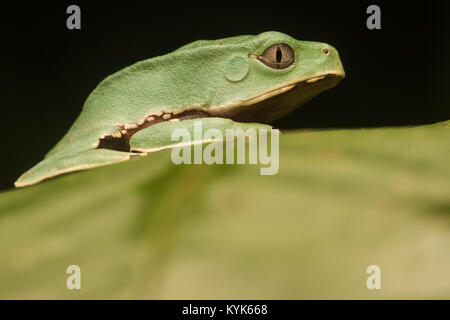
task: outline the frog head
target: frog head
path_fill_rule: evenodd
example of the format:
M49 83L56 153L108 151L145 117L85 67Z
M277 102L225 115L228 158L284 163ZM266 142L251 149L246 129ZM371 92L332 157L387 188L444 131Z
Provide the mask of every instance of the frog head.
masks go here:
M203 72L200 78L208 83L208 88L204 88L203 92L209 92L210 99L201 109L213 116L222 117L244 122L260 122L265 123L283 117L310 100L324 90L334 87L344 78L345 74L338 52L333 46L323 43L297 40L283 33L271 31L262 33L256 36L245 36L209 41L198 41L181 48L177 52L184 52L186 60L193 61L195 56L200 57L203 64L198 66L198 73ZM214 66L213 70L207 66ZM197 84L202 87L201 83Z

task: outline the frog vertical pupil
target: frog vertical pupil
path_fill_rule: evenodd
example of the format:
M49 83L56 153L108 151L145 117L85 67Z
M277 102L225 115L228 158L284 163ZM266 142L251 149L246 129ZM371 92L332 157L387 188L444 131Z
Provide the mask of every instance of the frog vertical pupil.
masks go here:
M295 54L292 48L288 45L283 43L278 43L280 44L275 44L267 48L261 55L257 56L257 59L267 66L274 69L282 69L286 68L294 63L295 58Z
M277 45L276 55L276 59L277 63L280 63L282 58L282 52L279 45L278 47Z

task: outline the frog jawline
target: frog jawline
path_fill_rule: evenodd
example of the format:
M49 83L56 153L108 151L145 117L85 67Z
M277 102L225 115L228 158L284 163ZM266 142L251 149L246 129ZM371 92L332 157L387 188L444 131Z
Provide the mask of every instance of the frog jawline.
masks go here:
M313 76L299 78L284 84L276 88L258 94L246 99L241 99L236 103L228 105L218 106L207 109L207 112L213 116L227 118L241 122L255 122L266 123L280 118L288 114L313 98L323 91L331 88L335 86L344 78L345 74L342 72L329 71L316 74ZM308 88L307 92L303 88Z

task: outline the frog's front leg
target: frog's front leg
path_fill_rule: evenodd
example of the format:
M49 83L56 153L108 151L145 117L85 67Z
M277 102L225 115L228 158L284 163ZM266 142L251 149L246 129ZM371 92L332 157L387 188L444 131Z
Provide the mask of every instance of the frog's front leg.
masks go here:
M244 134L249 129L265 129L270 130L271 126L255 123L242 123L233 121L229 119L212 117L210 118L202 118L178 121L168 121L151 126L139 131L132 136L129 142L130 152L143 152L148 153L176 147L180 147L190 145L207 143L213 140L217 140L229 138L232 132L234 138L238 133Z

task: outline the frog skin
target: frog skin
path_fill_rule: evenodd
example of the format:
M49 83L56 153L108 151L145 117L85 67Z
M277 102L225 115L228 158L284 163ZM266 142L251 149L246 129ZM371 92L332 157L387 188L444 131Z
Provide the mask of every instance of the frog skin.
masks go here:
M170 141L171 132L178 128L191 128L193 120L201 118L203 128L213 127L223 131L228 128L271 128L267 123L285 116L325 90L334 87L345 75L337 50L326 43L297 40L283 33L271 31L254 36L250 35L233 37L216 40L201 40L186 45L168 54L138 62L105 78L88 97L78 118L67 133L46 155L44 159L19 177L15 183L16 187L28 186L64 173L120 162L155 151L173 147L177 143Z

